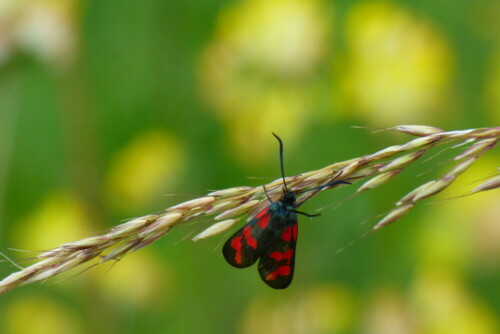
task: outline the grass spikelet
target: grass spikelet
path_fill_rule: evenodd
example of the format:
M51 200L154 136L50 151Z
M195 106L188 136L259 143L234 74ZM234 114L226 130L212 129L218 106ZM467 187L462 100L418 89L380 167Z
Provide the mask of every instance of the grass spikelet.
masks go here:
M372 229L375 230L379 229L392 223L398 220L402 217L413 208L414 204L412 203L408 203L404 205L397 208L393 210L389 213L375 225Z
M359 187L357 191L360 192L375 188L395 177L403 170L401 169L395 169L397 170L393 170L386 172L384 172L374 177L368 181L364 183L361 187Z
M253 187L243 186L213 191L205 196L178 204L165 210L159 214L148 215L130 220L113 228L101 235L87 237L81 240L67 243L37 255L38 262L11 274L0 282L0 294L18 286L47 279L74 268L90 263L92 259L98 258L100 263L121 258L127 254L153 243L169 232L172 228L190 221L195 217L201 216L214 223L192 239L199 240L213 236L228 229L244 217L252 217L269 203L262 186ZM455 165L440 178L424 182L398 201L393 209L371 229L377 230L402 218L420 201L444 190L484 154L496 146L500 137L500 127L459 130L446 132L434 127L419 125L402 125L389 129L417 137L405 143L394 145L376 152L314 170L286 178L288 188L292 191L300 191L326 184L336 179L341 179L356 184L357 181L365 180L364 184L358 188L358 192L366 191L393 180L409 166L417 161L436 145L449 144L456 148L463 147L463 151L453 158ZM500 175L497 174L468 192L469 194L500 188ZM272 200L280 199L283 191L282 179L277 179L265 185L267 193ZM296 201L300 203L316 195L321 190L302 193Z
M395 130L408 134L415 136L427 136L438 133L445 132L441 129L437 128L428 126L416 125L402 125L394 128Z
M475 193L500 188L500 175L498 175L474 188L471 192L471 193Z
M209 227L197 235L191 240L196 241L203 239L219 234L225 231L234 225L238 220L239 219L226 219L228 220L221 221L214 224Z

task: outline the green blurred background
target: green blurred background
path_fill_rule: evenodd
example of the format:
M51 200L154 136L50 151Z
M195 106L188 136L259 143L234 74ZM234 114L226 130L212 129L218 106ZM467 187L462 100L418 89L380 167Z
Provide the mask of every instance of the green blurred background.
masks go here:
M215 0L69 1L55 0L0 0L0 250L16 260L34 255L7 249L42 250L98 233L131 217L141 216L218 189L242 185L256 186L279 176L277 144L270 131L278 133L284 141L286 169L288 176L370 153L412 138L388 132L374 134L351 126L389 127L401 124L427 124L448 130L496 126L500 121L500 2L496 0L450 1ZM105 264L74 277L70 275L14 289L0 297L0 333L431 333L500 333L500 254L499 193L494 191L458 200L419 206L400 222L362 240L338 255L336 251L366 231L396 200L420 184L446 171L447 165L435 165L426 176L414 177L430 167L416 166L383 187L355 197L314 220L302 219L294 283L284 291L273 291L260 281L256 269L236 270L224 262L220 249L228 234L193 243L188 239L208 225L207 220L179 227L154 244L113 265ZM485 155L463 176L463 180L439 198L461 195L477 180L491 174L499 165L498 149ZM325 192L303 206L307 212L339 201L355 191L356 186ZM5 261L0 264L1 278L16 270Z

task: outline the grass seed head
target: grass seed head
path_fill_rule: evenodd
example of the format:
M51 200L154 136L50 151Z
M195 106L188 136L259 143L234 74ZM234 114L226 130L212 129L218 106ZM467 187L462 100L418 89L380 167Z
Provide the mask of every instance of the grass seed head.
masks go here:
M446 176L442 178L438 180L437 180L424 189L416 193L413 199L414 202L418 201L436 194L442 191L446 188L454 181L456 177L454 176Z
M443 130L435 127L420 125L401 125L394 128L398 131L415 136L426 136L439 133L444 132Z
M472 157L458 164L451 170L445 175L448 176L455 176L455 177L461 174L467 170L477 159L477 157Z
M392 170L378 175L366 182L356 191L360 192L365 191L369 189L372 189L379 186L393 178L399 174L402 170L403 169L395 169L397 170Z
M472 145L461 154L454 158L454 160L459 160L477 156L481 154L481 153L494 147L498 139L494 138L489 138L491 139L485 139L477 142Z
M401 151L407 151L417 149L421 149L435 144L442 138L441 135L430 135L430 136L418 138L411 141L403 145L402 146Z
M197 235L191 240L196 241L210 237L221 233L232 227L238 220L239 219L226 219L228 220L221 221L214 224L209 227Z
M144 238L150 235L158 233L162 233L163 230L168 230L172 226L178 222L182 216L182 214L178 212L171 212L173 213L168 213L162 216L154 222L149 225L138 234L138 238Z
M129 251L135 247L140 243L141 239L136 239L132 240L129 240L120 244L116 246L107 254L102 258L100 262L102 263L107 261L111 259L118 259L126 255Z
M142 229L146 226L158 219L159 215L150 215L130 220L125 223L111 229L106 235L107 237L112 238L118 238L132 234L136 233Z
M222 190L218 190L210 193L207 195L210 196L218 198L222 198L238 196L246 194L250 195L254 190L254 187L242 186L240 187L234 187Z
M376 230L388 225L398 220L402 217L409 211L413 208L414 204L412 203L408 203L404 205L399 207L398 207L393 210L378 222L373 228L373 230Z
M230 218L243 214L252 209L259 204L260 200L252 200L232 209L226 211L220 214L213 219L218 220L220 220L228 218Z
M215 199L215 197L211 196L205 196L207 197L203 197L187 201L170 208L167 209L167 211L185 211L196 208L202 208L212 203Z
M383 172L404 167L414 162L420 158L426 151L427 150L421 150L413 152L397 158L393 160L386 165L380 168L379 172Z
M500 175L498 175L474 188L471 192L471 193L475 193L499 188L500 186Z
M78 241L67 243L38 255L39 262L13 273L0 281L0 293L24 284L48 278L87 262L103 253L108 254L102 257L101 262L119 258L131 252L151 244L167 233L171 228L201 215L209 216L217 222L192 239L199 240L221 233L234 225L241 216L246 216L250 219L270 204L262 186L254 187L243 186L214 191L203 197L191 200L166 209L162 215L149 215L131 220L113 228L100 236L89 237ZM394 209L375 225L374 231L401 218L420 200L438 193L447 187L476 160L485 152L494 147L500 138L500 127L475 129L445 132L437 128L418 125L403 125L395 128L396 131L420 137L403 144L391 146L372 154L332 164L321 169L307 172L294 176L285 177L287 186L291 191L298 191L331 182L335 178L350 181L373 177L357 191L362 191L374 188L388 181L397 175L402 169L416 161L428 149L439 143L461 143L470 146L454 159L459 163L440 179L429 181L418 187L402 198ZM279 178L266 185L267 195L274 201L279 200L283 193L283 180ZM471 193L500 188L500 175L497 175L473 189ZM297 205L302 200L315 196L319 191L312 191L298 196ZM400 152L405 155L396 157Z

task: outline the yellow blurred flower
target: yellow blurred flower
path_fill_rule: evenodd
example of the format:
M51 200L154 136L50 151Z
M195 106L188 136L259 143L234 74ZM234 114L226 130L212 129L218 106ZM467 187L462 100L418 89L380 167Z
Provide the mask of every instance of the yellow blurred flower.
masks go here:
M178 177L184 163L184 156L183 151L177 139L170 135L160 131L152 130L140 134L127 146L115 156L111 164L107 184L107 190L109 201L114 207L131 212L135 211L154 199L165 193Z
M486 194L477 195L483 197L480 205L475 207L476 218L474 221L475 226L472 229L471 236L473 256L473 262L482 268L487 270L490 268L495 271L500 265L500 226L499 222L500 212L500 206L497 204L500 203L500 197L497 190L497 193L485 198Z
M429 270L423 269L419 274L412 291L412 297L415 308L415 317L419 329L418 333L433 334L490 334L500 332L500 325L492 310L488 308L476 297L472 296L460 279L458 275L452 271L442 270Z
M239 333L259 333L263 332L276 334L329 333L340 333L352 330L355 315L353 296L343 287L328 285L324 285L311 289L307 289L289 297L274 299L269 296L262 296L253 300L244 316Z
M78 317L69 311L67 305L60 304L46 297L33 295L14 299L3 307L4 312L1 316L0 320L2 324L2 328L6 328L6 333L19 334L64 334L85 333L82 329L82 324L78 325Z
M377 290L369 303L367 303L367 312L363 320L363 328L362 332L368 334L406 334L415 333L415 324L408 301L404 300L403 296L398 292L392 289L382 287Z
M240 57L239 62L248 66L255 66L267 72L281 74L286 76L308 74L315 66L325 50L327 18L321 10L325 9L321 1L299 0L246 0L238 3L221 15L217 38L223 38L226 43L235 50L236 56Z
M17 247L26 250L39 251L58 246L63 243L74 241L90 235L88 233L96 230L83 203L70 193L65 191L60 191L48 195L33 212L28 214L13 230L12 238Z
M270 151L274 152L274 145L260 145L272 141L270 133L274 131L287 138L287 142L293 141L292 136L296 136L311 117L309 110L314 90L314 75L326 52L330 47L328 37L331 18L328 7L320 0L243 0L221 14L213 42L208 46L200 64L199 72L203 93L214 108L215 113L226 126L230 134L232 144L236 147L235 153L244 163L252 163L266 156Z
M460 209L455 211L459 213L465 223L467 230L462 244L471 245L465 248L470 251L467 258L470 262L469 266L477 266L484 270L499 268L500 264L500 224L498 224L500 213L500 192L497 190L491 190L486 192L459 199L452 205L460 205ZM494 150L487 153L481 160L477 161L471 170L463 176L458 185L463 185L463 188L468 189L472 188L487 180L485 179L478 180L478 175L493 175L497 173L500 162L500 158ZM455 210L452 207L448 210Z
M500 263L500 247L498 242L500 235L497 218L500 211L498 204L500 200L499 193L494 190L446 202L436 202L421 220L420 233L417 238L416 254L420 262L426 267L439 268L462 271L479 262L494 267ZM437 198L445 199L450 197L463 195L478 184L478 175L490 175L496 171L499 163L492 152L477 162L457 180L450 190L442 194L437 194Z
M160 306L164 307L165 302L169 300L168 294L175 291L173 275L172 271L168 269L168 263L156 256L151 252L146 249L141 249L140 251L126 256L123 260L113 263L112 261L97 267L92 271L94 279L96 279L101 290L100 294L107 297L117 305L132 305L135 307L144 307L149 309Z
M281 90L277 89L268 92L266 94L259 97L259 105L250 104L245 107L241 108L240 113L227 123L231 136L231 142L237 149L235 153L243 162L250 163L255 163L255 161L271 155L275 155L277 146L275 139L271 134L273 132L277 133L281 137L286 139L286 144L288 148L293 145L299 134L302 127L307 121L306 102L300 92L294 93L294 90Z
M415 250L420 268L417 272L412 291L412 297L415 308L415 320L418 325L419 333L441 334L500 333L500 322L495 318L493 308L479 300L468 288L462 277L467 271L476 270L488 271L491 267L495 271L500 260L498 217L500 213L498 192L490 191L450 201L434 203L432 209L427 211L426 216L421 219L422 223ZM492 174L498 166L498 160L491 155L486 155L457 180L450 190L437 196L442 199L462 195L482 181L476 176Z
M471 253L470 236L471 231L462 212L462 205L460 211L455 207L442 208L446 203L435 204L434 210L428 210L426 216L421 219L420 233L416 237L417 246L415 250L417 258L422 264L435 268L448 268L451 270L464 270L469 262Z
M356 110L373 124L381 126L392 126L396 124L423 123L432 123L445 116L443 107L446 101L453 60L447 43L438 30L425 21L415 18L411 13L386 2L361 2L352 9L347 18L347 37L348 51L345 72L346 77L343 81L351 109Z

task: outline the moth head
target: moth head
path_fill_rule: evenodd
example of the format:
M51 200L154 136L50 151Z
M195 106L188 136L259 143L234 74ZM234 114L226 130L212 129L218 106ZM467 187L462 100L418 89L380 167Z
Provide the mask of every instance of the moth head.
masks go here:
M283 195L280 201L284 204L285 207L290 207L294 208L296 205L296 197L294 192L283 189Z

